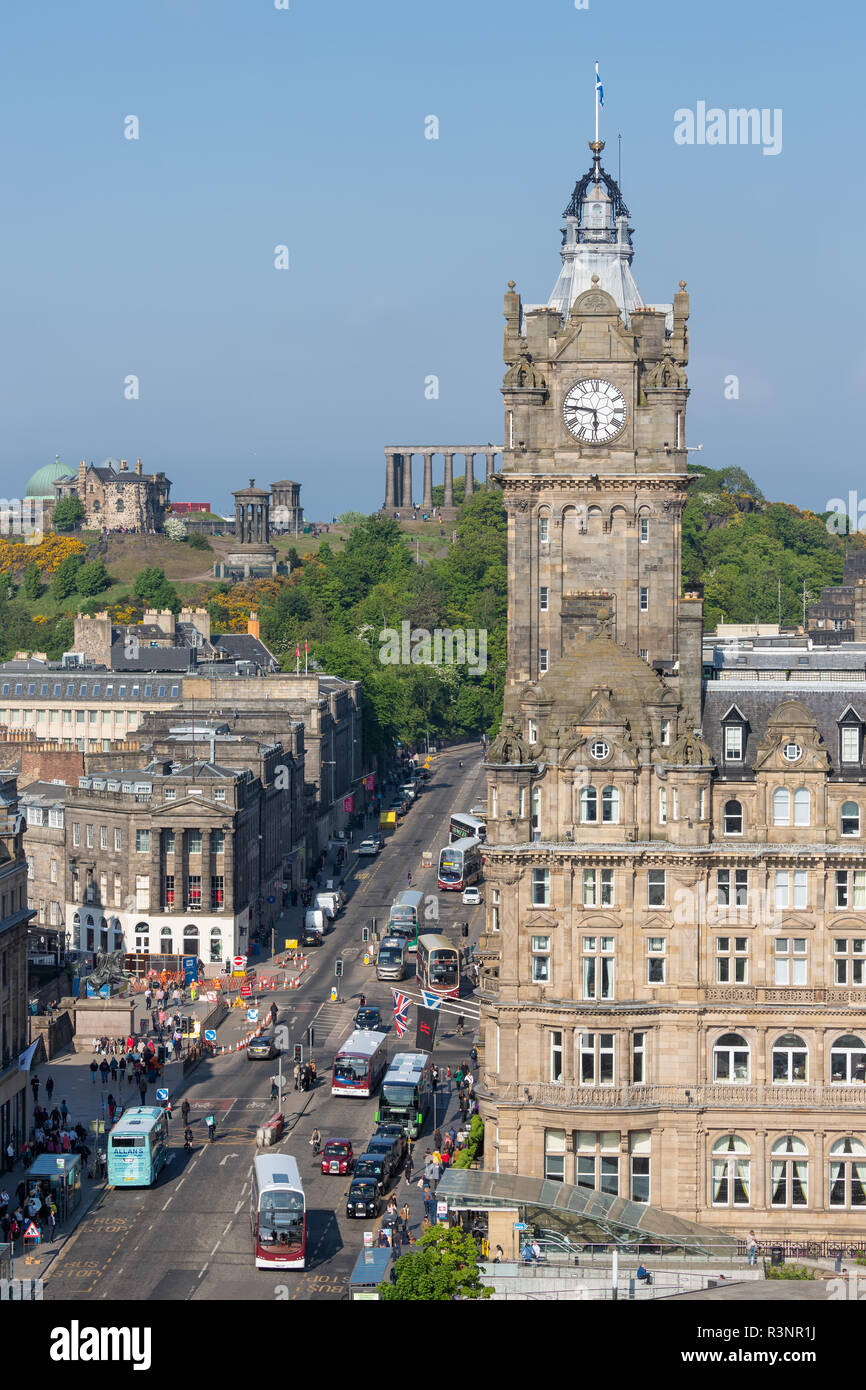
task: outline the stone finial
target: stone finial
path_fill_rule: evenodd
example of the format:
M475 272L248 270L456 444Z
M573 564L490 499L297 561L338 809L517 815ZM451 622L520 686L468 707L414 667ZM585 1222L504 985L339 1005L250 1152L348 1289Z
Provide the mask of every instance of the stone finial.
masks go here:
M687 282L684 280L679 281L679 287L681 291L685 291Z
M591 278L591 283L596 286L599 282L599 277L597 274L593 274Z
M507 284L508 289L513 292L516 286L516 281L510 280Z

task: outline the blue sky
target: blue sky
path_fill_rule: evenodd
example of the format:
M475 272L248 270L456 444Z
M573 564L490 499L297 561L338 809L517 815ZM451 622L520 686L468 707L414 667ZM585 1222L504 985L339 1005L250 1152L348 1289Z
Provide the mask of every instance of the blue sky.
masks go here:
M528 303L547 299L558 273L561 213L589 160L595 58L605 83L605 165L615 174L617 133L623 134L622 186L635 229L635 274L645 301L666 301L684 278L692 295L689 437L709 467L737 464L752 472L767 495L823 509L828 498L866 487L859 454L866 351L861 323L863 10L851 4L592 1L580 12L571 0L430 0L295 0L282 12L269 0L46 1L7 10L0 66L0 171L4 192L0 361L0 467L7 497L43 462L124 457L169 474L175 499L209 499L222 511L245 480L300 479L308 516L381 504L384 444L393 442L502 441L502 293L512 277ZM783 147L775 158L752 146L678 146L673 139L675 110L707 106L783 108ZM289 245L290 270L274 270L275 245ZM123 399L127 374L140 377L140 400ZM124 140L125 116L140 118L140 140ZM439 400L424 399L427 374L440 378ZM424 118L438 116L440 139L424 139ZM739 377L739 400L724 399L726 375Z

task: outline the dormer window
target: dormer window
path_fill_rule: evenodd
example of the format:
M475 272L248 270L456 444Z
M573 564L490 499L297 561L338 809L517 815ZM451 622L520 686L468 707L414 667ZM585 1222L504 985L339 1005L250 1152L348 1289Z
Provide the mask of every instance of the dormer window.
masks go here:
M724 757L726 762L743 762L743 729L741 725L736 725L726 725L724 731Z
M849 705L839 722L840 738L840 759L843 764L860 764L862 752L862 723L856 712Z
M784 745L783 751L783 755L787 761L794 762L798 761L802 755L802 746L795 742L789 742Z

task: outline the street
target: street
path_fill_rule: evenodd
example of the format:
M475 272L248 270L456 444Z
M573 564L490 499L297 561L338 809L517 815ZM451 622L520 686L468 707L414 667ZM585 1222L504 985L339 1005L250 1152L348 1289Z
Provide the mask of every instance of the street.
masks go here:
M348 903L321 947L309 950L310 965L297 992L259 996L263 1011L276 996L280 1025L286 1025L291 1041L305 1044L311 1022L316 1030L313 1051L320 1078L314 1091L285 1091L286 1134L276 1149L296 1157L304 1180L307 1208L307 1267L303 1272L255 1270L249 1220L250 1183L257 1127L277 1108L268 1098L276 1061L249 1061L246 1050L201 1061L184 1088L173 1095L172 1146L168 1163L152 1189L105 1190L50 1269L45 1281L45 1299L138 1300L341 1298L370 1222L346 1218L344 1200L350 1178L322 1175L309 1143L314 1124L323 1136L350 1138L357 1156L372 1133L377 1102L330 1095L332 1057L350 1031L361 993L380 1008L392 1042L388 1053L414 1049L415 1014L403 1041L394 1034L391 983L375 981L375 967L363 965L362 928L376 918L381 931L394 895L406 887L410 867L414 886L439 901L440 920L428 928L446 934L459 948L461 922L470 921L470 942L477 941L485 908L463 907L460 893L436 893L437 852L448 840L448 817L453 810L466 811L486 794L479 747L451 749L433 762L431 780L376 860L358 859L352 850L345 885ZM465 1058L474 1039L454 1037L454 1014L441 1013L435 1057L443 1067ZM244 1009L232 1010L219 1029L219 1043L236 1041L248 1028ZM420 1189L399 1179L393 1185L401 1203L408 1195L416 1227L423 1214ZM190 1154L182 1149L181 1100L189 1100L195 1144ZM435 1127L432 1111L416 1144L416 1176ZM217 1120L216 1142L208 1143L203 1117L212 1110ZM433 851L433 868L421 869L422 851ZM334 963L339 955L344 963L343 979L335 982ZM415 992L413 965L401 987ZM292 1079L291 1044L282 1069ZM336 982L343 1002L331 1002L329 993ZM442 1125L444 1096L438 1106L438 1124Z

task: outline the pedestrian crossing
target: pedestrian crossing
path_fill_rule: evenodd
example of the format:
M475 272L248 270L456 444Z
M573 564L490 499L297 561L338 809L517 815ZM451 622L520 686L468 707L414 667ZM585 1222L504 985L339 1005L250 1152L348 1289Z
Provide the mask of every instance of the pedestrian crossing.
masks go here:
M349 1003L325 1002L318 1011L312 1021L315 1039L315 1049L335 1050L350 1032L352 1020L357 1009L357 1002Z

